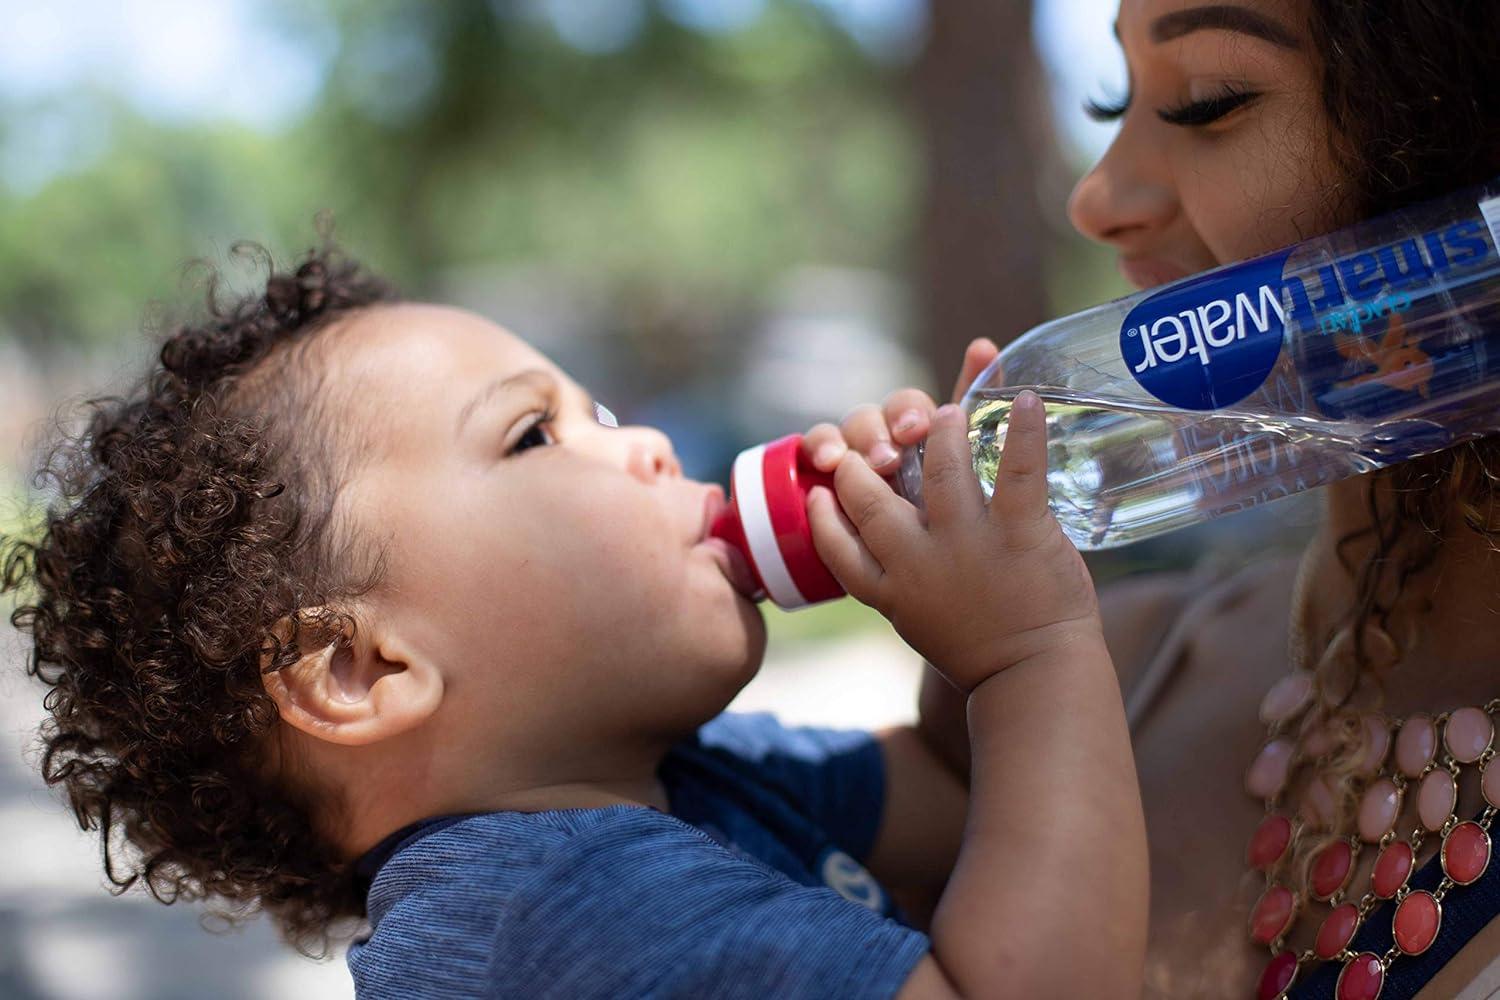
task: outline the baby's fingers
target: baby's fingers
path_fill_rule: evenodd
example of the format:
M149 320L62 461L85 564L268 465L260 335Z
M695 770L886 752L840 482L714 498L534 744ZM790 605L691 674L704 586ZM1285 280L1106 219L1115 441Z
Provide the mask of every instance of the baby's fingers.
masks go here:
M810 491L807 498L807 511L815 549L819 557L830 572L850 595L867 604L873 603L874 590L885 570L869 551L841 509L832 492L827 487L817 486Z
M990 506L990 516L998 519L1004 531L1024 545L1045 521L1049 513L1047 479L1048 462L1044 406L1039 397L1031 390L1023 390L1016 398L1012 407Z
M899 557L923 531L916 508L895 494L890 485L873 470L857 452L849 452L843 459L835 473L834 486L840 506L852 526L876 560L884 566L889 565L892 556Z
M892 441L890 429L882 409L872 404L861 404L848 412L840 423L840 429L850 448L862 455L871 468L884 475L893 474L898 467L899 452Z
M924 456L922 490L930 524L937 530L952 524L975 524L983 518L984 498L974 469L973 454L969 443L967 422L963 411L955 404L947 404L936 412Z
M998 355L999 347L988 338L978 338L970 342L966 350L954 388L951 402L958 403L962 400L970 386ZM998 381L1003 383L1003 373L997 373L999 377Z
M803 436L802 447L804 453L818 471L829 472L836 468L848 448L843 434L838 427L826 422L817 424Z
M912 387L891 392L882 405L884 423L889 429L890 440L897 445L911 445L924 438L928 432L932 416L936 409L936 403L923 391Z

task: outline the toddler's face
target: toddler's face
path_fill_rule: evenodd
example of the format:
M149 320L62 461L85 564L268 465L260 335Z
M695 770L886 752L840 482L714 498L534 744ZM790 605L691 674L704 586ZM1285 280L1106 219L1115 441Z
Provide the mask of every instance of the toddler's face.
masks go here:
M732 586L717 549L701 544L710 516L723 502L722 488L684 479L669 440L655 429L603 425L589 394L546 358L501 328L471 313L439 306L408 304L377 308L330 332L334 374L366 427L372 453L342 495L357 527L388 548L387 574L372 607L444 674L442 724L483 730L501 727L539 752L564 753L581 739L618 739L685 731L712 716L755 674L764 648L764 624L757 607Z

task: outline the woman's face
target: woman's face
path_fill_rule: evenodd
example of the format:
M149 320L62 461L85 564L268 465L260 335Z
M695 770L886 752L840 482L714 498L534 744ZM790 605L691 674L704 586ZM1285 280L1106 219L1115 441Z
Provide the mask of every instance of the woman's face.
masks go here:
M1078 184L1069 203L1070 220L1084 235L1118 249L1121 273L1138 288L1153 287L1215 266L1267 252L1334 227L1328 191L1340 180L1331 160L1327 121L1320 98L1320 69L1307 32L1305 4L1294 0L1244 0L1206 5L1200 0L1121 0L1116 27L1129 73L1129 93L1119 106L1094 109L1097 118L1119 118L1120 130L1102 159Z

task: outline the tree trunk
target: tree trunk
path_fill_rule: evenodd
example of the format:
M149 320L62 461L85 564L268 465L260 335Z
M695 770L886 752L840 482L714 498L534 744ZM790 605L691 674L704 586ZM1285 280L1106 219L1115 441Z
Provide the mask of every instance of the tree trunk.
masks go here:
M1040 179L1062 168L1052 131L1044 73L1032 40L1032 12L1029 0L938 0L930 5L930 37L911 80L918 129L923 139L927 175L917 243L916 281L919 341L945 395L957 373L965 346L972 338L986 335L1002 345L1047 316L1045 269L1049 240Z

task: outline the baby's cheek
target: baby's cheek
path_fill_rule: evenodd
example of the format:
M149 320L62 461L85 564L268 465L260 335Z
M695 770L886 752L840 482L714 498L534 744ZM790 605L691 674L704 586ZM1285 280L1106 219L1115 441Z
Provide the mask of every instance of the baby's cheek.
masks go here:
M610 497L602 496L586 510L580 512L578 523L587 526L566 543L579 549L577 562L581 570L589 575L589 586L606 588L623 596L626 591L648 592L659 600L682 569L682 559L690 550L685 539L678 539L681 529L668 524L658 512L624 502L609 503Z

